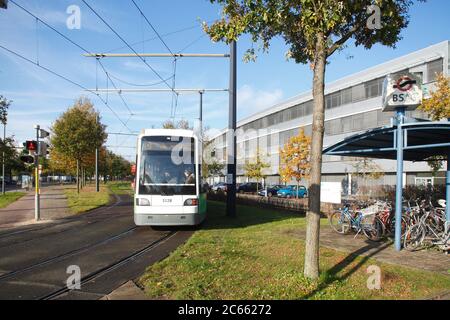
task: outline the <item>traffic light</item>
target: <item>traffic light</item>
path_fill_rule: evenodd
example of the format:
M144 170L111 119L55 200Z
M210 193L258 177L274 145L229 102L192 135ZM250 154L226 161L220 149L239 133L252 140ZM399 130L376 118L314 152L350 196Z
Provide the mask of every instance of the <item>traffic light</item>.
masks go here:
M37 145L37 141L26 141L25 145L25 149L29 151L32 151L37 152L38 147Z
M29 155L22 155L21 157L20 155L20 160L23 162L30 164L33 164L35 160L33 156Z
M40 141L39 144L39 154L40 156L44 156L45 157L48 153L48 144L42 141Z

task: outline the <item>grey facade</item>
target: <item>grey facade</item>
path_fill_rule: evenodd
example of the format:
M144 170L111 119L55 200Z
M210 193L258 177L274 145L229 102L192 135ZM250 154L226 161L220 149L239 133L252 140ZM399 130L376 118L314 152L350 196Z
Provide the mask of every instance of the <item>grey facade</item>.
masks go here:
M437 74L442 72L449 76L449 41L445 41L357 73L326 85L325 91L326 97L325 130L324 147L331 145L349 136L365 130L390 124L393 113L381 113L382 96L382 84L387 74L410 72L419 75L423 81L425 92L433 89ZM253 160L258 150L272 166L266 170L268 184L279 183L279 150L292 136L297 134L300 128L304 129L306 134L311 135L312 112L313 106L311 91L299 95L238 122L237 141L237 164L238 182L247 181L244 171L244 162ZM357 177L359 159L345 157L323 156L323 180L347 183L348 179L355 181ZM416 163L406 162L404 166L407 184L434 183L442 183L444 178L432 177L429 166L425 163ZM363 183L387 185L395 184L395 161L381 160L374 160L375 167L386 174L380 180ZM218 161L226 162L226 129L214 138L209 150ZM426 115L419 111L406 113L408 117L426 118Z

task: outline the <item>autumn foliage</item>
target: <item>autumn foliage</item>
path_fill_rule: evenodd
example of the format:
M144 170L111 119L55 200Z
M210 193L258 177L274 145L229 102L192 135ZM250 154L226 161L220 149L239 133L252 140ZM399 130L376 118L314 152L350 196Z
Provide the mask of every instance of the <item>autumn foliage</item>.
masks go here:
M302 179L309 177L310 162L311 138L305 134L303 129L301 129L298 135L290 138L284 147L280 151L280 170L279 170L282 181L286 183L291 180L296 180L298 185Z

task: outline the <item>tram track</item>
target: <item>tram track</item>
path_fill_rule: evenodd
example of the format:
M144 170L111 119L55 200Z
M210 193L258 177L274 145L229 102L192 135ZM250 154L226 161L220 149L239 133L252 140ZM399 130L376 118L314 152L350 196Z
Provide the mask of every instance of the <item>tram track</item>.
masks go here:
M151 251L163 243L176 235L179 231L171 231L143 248L138 250L133 253L129 255L124 257L118 261L110 264L102 268L92 272L85 276L81 278L80 285L82 286L87 284L93 281L99 277L106 275L119 268L126 265L134 260ZM58 298L71 291L71 289L66 286L43 296L39 297L38 300L54 300Z
M115 198L115 202L109 205L100 207L92 210L83 214L73 217L69 217L57 220L50 221L43 226L36 228L31 228L5 233L0 234L0 239L2 239L18 235L29 232L33 232L45 230L53 227L57 227L72 223L75 221L85 220L93 217L91 216L113 208L125 202L120 196L114 194ZM21 242L15 242L17 243L21 243L30 241L39 238L48 236L50 234L43 234L45 235L35 237ZM102 221L106 221L110 219L118 216L117 214L110 217L108 217L102 220L94 221L91 223L96 223ZM51 234L58 234L70 230L69 228ZM0 246L1 248L5 246Z
M28 266L24 268L13 271L0 275L0 282L34 269L40 267L64 260L65 259L87 251L97 247L108 243L112 241L120 239L130 234L139 227L134 226L134 227L128 229L123 232L102 240L82 247L44 260L34 264Z

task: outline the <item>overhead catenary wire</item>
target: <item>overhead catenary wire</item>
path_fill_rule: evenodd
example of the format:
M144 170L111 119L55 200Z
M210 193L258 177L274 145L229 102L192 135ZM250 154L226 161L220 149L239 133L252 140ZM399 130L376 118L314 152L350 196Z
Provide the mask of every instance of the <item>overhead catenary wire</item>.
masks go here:
M150 83L136 83L127 81L120 78L110 72L109 71L109 76L120 82L131 86L142 87L150 87L158 85L163 83L163 81L161 81ZM167 81L171 80L174 76L173 75L165 79Z
M62 37L73 45L77 47L84 52L88 54L92 54L90 51L74 41L62 33L34 14L24 7L17 3L13 0L11 0L11 4L12 3L28 14L36 19L36 23L40 22L47 27L58 34L58 35ZM120 97L125 106L131 114L133 114L128 105L119 92L119 97ZM97 69L98 65L96 65L96 86L98 90L98 78ZM99 59L97 59L97 61L102 67L107 76L109 76L108 75L103 65ZM107 105L108 101L108 94L105 102ZM110 79L111 82L116 89L116 86L114 85L112 80ZM39 59L37 59L37 65L39 65ZM93 93L96 94L98 97L98 93ZM124 123L122 120L120 122ZM108 86L108 82L107 80L107 84Z
M196 24L194 25L188 26L172 31L162 34L161 37L167 37L176 34L192 30L201 27L201 25L200 24ZM131 43L132 46L138 45L143 43L152 41L158 39L158 38L159 37L155 36L143 40L141 41ZM126 46L120 46L122 47L117 47L106 51L103 53L111 53L128 47ZM212 23L216 21L215 19L213 20L206 21L206 23Z
M105 24L105 25L132 51L138 57L139 57L142 62L164 83L167 87L172 89L168 82L149 64L147 62L142 56L138 54L134 48L112 27L93 7L88 4L86 0L80 0Z
M0 48L36 66L62 79L84 90L93 94L99 98L100 100L114 115L130 132L133 132L104 99L98 94L93 90L89 89L78 83L46 67L41 64L38 64L30 59L0 44Z
M170 54L174 55L174 54L167 44L153 25L149 20L145 14L138 5L135 0L131 0L134 5L137 9L141 15L159 39L165 47ZM178 93L173 92L172 96L171 105L171 116L173 117L175 116L178 103ZM176 75L177 61L176 57L174 57L173 68L172 89L175 89L176 83Z
M153 25L146 16L141 9L134 0L131 0L134 5L140 13L141 15L147 23L155 33L156 35L166 48L172 55L173 53L167 44L163 39L156 29L155 29Z

